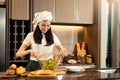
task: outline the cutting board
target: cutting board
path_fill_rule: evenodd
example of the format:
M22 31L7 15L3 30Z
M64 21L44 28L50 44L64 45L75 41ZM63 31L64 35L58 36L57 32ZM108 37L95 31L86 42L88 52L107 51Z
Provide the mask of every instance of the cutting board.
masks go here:
M27 75L28 77L33 78L50 78L48 79L53 78L57 78L55 77L59 74L65 74L66 72L67 71L59 70L55 70L55 72L54 70L52 74L44 74L38 75L34 75L30 73Z
M43 74L41 75L33 75L30 73L29 72L28 77L33 78L31 77L36 78L50 78L48 79L52 78L56 78L56 74L55 73L47 75L48 74L44 75Z

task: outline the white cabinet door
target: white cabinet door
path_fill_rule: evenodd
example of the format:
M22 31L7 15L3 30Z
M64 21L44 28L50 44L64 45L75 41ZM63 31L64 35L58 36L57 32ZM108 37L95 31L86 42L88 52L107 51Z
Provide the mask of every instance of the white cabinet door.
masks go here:
M51 11L52 12L54 17L53 18L53 22L55 19L54 20L55 16L55 0L33 0L33 14L35 14L35 12L39 12L47 10L47 11Z
M56 0L55 7L55 22L66 23L74 23L74 0Z
M74 11L75 15L75 23L88 24L92 24L93 22L93 0L75 0L75 13Z

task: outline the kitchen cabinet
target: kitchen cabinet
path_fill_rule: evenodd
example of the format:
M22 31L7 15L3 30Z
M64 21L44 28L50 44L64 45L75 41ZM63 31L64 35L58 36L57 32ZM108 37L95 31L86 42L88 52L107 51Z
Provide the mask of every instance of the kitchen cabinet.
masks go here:
M92 24L93 22L93 0L56 0L55 15L55 22L69 23L73 23L86 24Z
M74 9L75 13L74 11L75 15L75 23L88 24L92 24L93 22L93 0L75 0L75 11Z
M53 16L54 16L53 22L58 23L71 23L86 24L93 24L93 0L34 0L33 11L33 13L40 11L47 10L53 12Z
M9 35L9 45L8 43L9 47L7 46L9 49L7 50L9 50L7 54L7 58L6 56L7 60L7 69L11 64L15 64L19 66L26 66L29 61L29 55L27 55L23 57L16 57L16 53L20 47L23 41L27 35L30 31L30 21L28 20L14 20L10 19Z
M0 0L0 2L5 2L7 0Z
M74 23L75 19L74 10L74 2L76 1L72 0L56 0L56 1L55 5L56 3L55 10L55 22L66 23Z
M15 20L29 20L29 0L11 0L11 18Z
M7 33L8 39L6 39L10 42L7 43L6 58L6 68L7 68L12 64L17 64L19 66L26 66L29 61L29 55L27 55L23 57L16 57L15 55L17 51L20 47L22 43L22 42L26 36L30 31L31 22L29 17L30 17L29 11L30 9L30 4L28 4L32 1L30 0L6 0L6 2L8 6L7 12L8 16L7 19L8 17L8 22L9 22L7 27L7 31L8 35Z
M37 12L46 11L44 10L50 11L54 14L52 15L55 16L55 0L33 0L33 14L35 14ZM55 19L55 17L53 17L53 22Z

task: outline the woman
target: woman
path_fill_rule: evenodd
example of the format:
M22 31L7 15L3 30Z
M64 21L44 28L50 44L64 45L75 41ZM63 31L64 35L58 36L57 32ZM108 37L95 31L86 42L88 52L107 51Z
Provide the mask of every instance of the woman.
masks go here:
M30 61L27 66L26 69L28 71L32 71L38 69L42 68L41 67L39 64L38 59L41 60L46 60L52 58L53 58L53 50L54 46L60 51L60 55L63 57L67 55L66 52L66 50L64 49L56 35L51 31L51 25L52 17L52 13L47 11L45 11L41 12L35 13L35 17L33 21L33 22L35 26L34 31L29 33L23 42L21 46L17 52L16 55L18 57L26 56L24 55L30 54ZM26 50L30 45L31 47L31 49L27 50Z

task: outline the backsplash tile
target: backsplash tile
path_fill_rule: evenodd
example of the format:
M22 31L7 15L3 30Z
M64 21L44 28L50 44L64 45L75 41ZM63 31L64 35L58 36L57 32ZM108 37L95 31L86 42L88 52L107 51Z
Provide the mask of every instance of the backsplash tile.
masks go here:
M50 26L52 27L52 31L56 34L61 42L62 45L67 49L67 53L70 54L73 52L74 47L76 43L83 40L84 39L83 36L84 38L83 33L83 27L81 26L67 26L55 25ZM58 52L55 48L54 52Z

